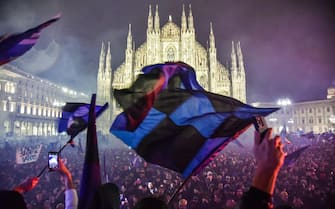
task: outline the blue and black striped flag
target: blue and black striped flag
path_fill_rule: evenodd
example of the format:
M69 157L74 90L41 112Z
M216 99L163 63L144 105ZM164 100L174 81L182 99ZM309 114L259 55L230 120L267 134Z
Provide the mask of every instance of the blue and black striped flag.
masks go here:
M53 18L41 24L22 33L14 34L8 34L0 36L0 65L6 64L7 63L17 58L25 53L29 50L35 45L37 41L40 36L41 30L60 19L60 15L58 15Z
M185 178L200 171L207 164L231 141L235 139L252 124L255 116L265 116L277 110L277 108L256 108L243 103L235 99L205 91L197 82L194 69L187 64L178 62L152 65L142 68L143 74L139 75L137 79L129 89L114 90L114 97L124 110L114 121L110 129L111 133L119 138L133 149L148 162L162 166L178 172Z

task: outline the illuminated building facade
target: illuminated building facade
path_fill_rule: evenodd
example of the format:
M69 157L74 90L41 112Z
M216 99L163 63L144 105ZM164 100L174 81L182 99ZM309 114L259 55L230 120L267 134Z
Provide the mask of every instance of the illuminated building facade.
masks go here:
M70 101L87 102L88 96L82 93L78 93L74 91L27 73L11 65L0 66L0 137L35 136L48 136L57 135L58 120L61 116L61 106Z
M267 107L272 107L279 106L282 108L274 113L270 115L266 118L269 126L274 128L274 132L278 134L285 125L289 133L290 132L295 132L299 131L308 132L312 131L315 133L321 133L329 131L335 131L335 99L333 96L332 98L323 100L308 101L288 104L283 106L278 104L261 103L253 104L254 106Z
M209 39L207 47L202 46L196 39L196 34L191 6L189 8L187 16L183 5L182 11L180 28L172 19L170 15L167 22L161 27L158 6L156 6L154 15L150 5L149 10L147 24L146 40L136 50L130 24L127 39L127 43L125 51L125 59L120 66L113 71L111 67L111 57L110 42L106 47L104 43L102 45L97 80L97 103L110 102L110 112L103 115L98 122L102 128L104 123L110 125L113 117L121 111L113 99L113 89L120 89L129 87L140 73L142 68L148 65L167 62L180 61L184 62L192 66L196 72L197 79L202 87L211 92L232 97L246 103L246 81L243 57L240 42L232 43L231 60L227 62L226 66L221 63L218 59L214 33L212 23L209 24ZM102 129L108 130L109 126Z

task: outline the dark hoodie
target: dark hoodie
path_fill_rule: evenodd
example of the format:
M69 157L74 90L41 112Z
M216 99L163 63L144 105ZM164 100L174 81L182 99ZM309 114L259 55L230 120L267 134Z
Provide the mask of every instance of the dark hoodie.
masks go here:
M105 183L107 184L102 184L98 189L94 196L91 207L89 208L94 209L119 209L120 207L120 195L118 186L113 183Z

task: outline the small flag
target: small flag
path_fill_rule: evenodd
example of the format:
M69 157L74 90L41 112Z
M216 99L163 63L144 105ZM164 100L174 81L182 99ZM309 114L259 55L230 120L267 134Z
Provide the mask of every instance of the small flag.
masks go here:
M277 108L256 108L229 97L223 96L205 91L197 82L194 69L185 63L166 63L147 66L141 70L145 73L140 75L131 87L127 89L115 90L114 94L115 98L124 110L113 122L110 131L134 150L147 161L181 173L183 177L187 177L199 171L206 165L231 141L235 139L253 123L256 116L265 116L277 110Z
M62 116L59 120L58 127L58 132L62 132L66 131L68 135L70 135L72 140L75 136L76 136L87 127L88 121L88 116L90 105L85 103L66 103L66 104L62 109ZM108 103L104 104L106 105L101 106L97 106L95 107L96 117L99 117L108 107Z
M86 149L82 175L80 183L79 202L78 209L89 209L93 200L96 191L101 184L100 166L99 159L98 145L97 141L96 124L96 108L95 104L96 100L96 96L97 95L93 94L91 99L91 103L89 107L89 112L87 134Z
M41 24L22 33L14 34L8 34L0 36L0 65L6 64L7 63L17 58L25 53L29 50L35 45L37 41L40 36L41 30L60 19L60 15L58 15L53 18Z
M306 145L308 146L305 146L287 155L285 158L283 166L285 166L292 167L294 164L298 159L302 152L306 150L310 145Z

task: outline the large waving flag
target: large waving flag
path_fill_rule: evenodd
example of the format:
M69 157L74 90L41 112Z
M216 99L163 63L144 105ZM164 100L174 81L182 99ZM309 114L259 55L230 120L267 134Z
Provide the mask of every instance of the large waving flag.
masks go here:
M95 104L96 100L96 96L97 95L93 94L91 100L89 111L86 147L85 158L81 180L80 184L79 201L78 209L89 209L91 205L94 195L101 183L100 167L99 158L97 138L96 127L96 109Z
M14 34L8 34L0 36L0 65L2 65L11 61L22 55L32 48L36 43L38 39L40 36L41 30L60 19L60 15L58 15L53 18L41 24L22 33Z
M255 108L232 98L223 96L205 91L197 82L194 69L185 63L166 63L147 66L141 70L145 73L140 75L130 88L114 91L115 98L124 110L115 120L111 126L110 131L133 149L148 162L160 165L181 173L183 177L187 177L199 171L220 151L231 141L235 139L253 123L256 116L265 116L277 110L277 108Z
M58 127L58 132L62 132L66 131L68 135L70 135L72 140L75 136L76 136L87 127L88 123L89 113L90 104L84 103L66 103L66 104L62 109L62 116L59 120ZM106 105L100 106L95 106L95 111L96 117L99 117L108 107L108 103L104 104Z

